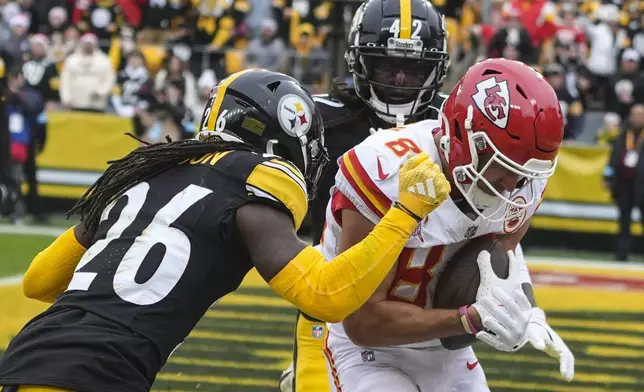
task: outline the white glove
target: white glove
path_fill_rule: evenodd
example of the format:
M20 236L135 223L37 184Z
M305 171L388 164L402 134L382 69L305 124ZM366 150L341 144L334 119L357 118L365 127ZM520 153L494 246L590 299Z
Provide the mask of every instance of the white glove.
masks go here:
M478 299L492 294L492 289L496 287L501 288L506 294L510 295L517 290L522 290L522 284L526 282L521 273L521 262L517 261L513 251L507 251L508 260L508 275L507 279L502 279L498 277L492 268L491 263L491 256L489 252L485 251L481 251L477 258L477 263L479 268L480 280L476 298Z
M292 361L288 368L283 371L281 375L280 382L280 392L293 392L294 370L294 365Z
M529 341L533 347L546 353L550 356L558 359L560 367L560 372L566 381L571 382L574 376L574 364L575 360L574 356L563 340L560 337L547 323L545 314L542 309L537 307L532 309L532 317L529 324L527 334Z
M480 282L477 292L476 303L472 305L480 315L483 326L487 331L481 331L476 334L477 338L501 351L514 352L527 343L527 329L531 315L531 304L521 288L520 269L512 251L508 251L509 263L509 273L507 279L500 279L493 271L490 261L491 256L489 252L483 251L478 254L477 262L480 274Z
M497 287L493 289L493 294L482 298L472 305L480 315L484 330L477 333L476 338L490 345L499 351L512 352L516 351L528 342L527 334L527 330L530 320L531 314L529 310L530 304L522 290L516 290L511 298L503 290Z

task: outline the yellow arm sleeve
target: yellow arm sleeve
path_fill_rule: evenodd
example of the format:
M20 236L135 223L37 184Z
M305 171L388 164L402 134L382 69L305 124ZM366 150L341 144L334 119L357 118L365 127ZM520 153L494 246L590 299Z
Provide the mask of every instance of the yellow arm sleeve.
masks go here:
M235 23L232 17L226 16L220 20L219 25L216 32L211 44L215 45L218 48L222 48L234 34Z
M77 240L72 227L59 236L51 245L37 255L36 255L24 276L22 285L25 296L29 298L45 302L53 303L58 295L65 291L71 280L76 267L86 250Z
M327 262L322 254L310 246L305 248L278 273L269 283L272 289L308 315L327 322L339 322L355 311L367 301L384 279L394 265L410 235L419 223L398 208L391 208L367 237L349 249Z

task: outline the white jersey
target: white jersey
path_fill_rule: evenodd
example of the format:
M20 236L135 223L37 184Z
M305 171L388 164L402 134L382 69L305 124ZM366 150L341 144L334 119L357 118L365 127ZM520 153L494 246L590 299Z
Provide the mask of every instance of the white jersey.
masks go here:
M432 307L432 298L438 276L451 256L468 239L490 234L511 234L533 215L537 207L537 203L527 206L517 218L507 222L489 222L475 214L471 218L463 213L450 197L421 222L408 241L399 258L396 274L388 295L389 299L413 304L428 309ZM339 159L339 168L332 193L341 192L360 213L375 224L388 210L399 195L398 171L403 162L413 153L427 152L432 160L440 165L441 161L432 131L440 127L440 120L426 120L397 129L380 131L370 136ZM322 253L330 260L338 254L337 243L342 227L334 212L339 195L334 195L327 206L325 227L322 239ZM534 195L541 196L546 186L546 180L534 180L512 198L514 202L533 200ZM341 323L329 325L330 333L347 337ZM438 340L404 346L421 347L440 345ZM499 204L490 206L486 214L499 208Z

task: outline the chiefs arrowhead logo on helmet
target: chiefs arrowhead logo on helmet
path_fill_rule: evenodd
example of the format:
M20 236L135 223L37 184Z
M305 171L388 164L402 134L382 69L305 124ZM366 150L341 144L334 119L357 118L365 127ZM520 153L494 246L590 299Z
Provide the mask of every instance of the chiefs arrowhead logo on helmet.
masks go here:
M477 91L473 98L477 106L488 119L500 128L505 129L508 123L508 119L510 103L508 87L507 81L497 82L496 77L491 77L480 82L476 85Z

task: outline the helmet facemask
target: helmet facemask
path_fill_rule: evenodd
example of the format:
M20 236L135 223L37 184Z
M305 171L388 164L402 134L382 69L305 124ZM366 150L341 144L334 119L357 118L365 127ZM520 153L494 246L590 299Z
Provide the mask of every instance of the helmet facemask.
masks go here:
M467 117L463 125L465 132L464 148L469 152L470 162L458 165L451 165L453 183L477 215L490 222L509 222L523 215L524 209L538 202L541 194L532 187L533 180L541 180L546 179L554 173L557 162L557 158L551 161L532 158L522 165L510 159L494 145L487 133L482 131L475 131L471 130L473 108L470 104L467 113ZM493 184L484 176L490 168L505 170L515 174L518 178L517 188L509 192L498 185ZM450 134L449 123L442 113L444 134L441 139L441 147L449 163L450 157ZM522 190L527 190L526 195L518 196Z
M324 132L321 117L318 122L318 129L312 129L308 134L314 138L308 141L306 139L306 135L302 136L303 150L307 153L304 155L307 159L304 172L309 198L309 203L316 199L319 185L330 161L328 152L325 146Z
M324 134L321 117L317 122L317 128L311 130L306 134L298 136L300 150L296 153L288 149L285 144L280 144L277 139L269 139L265 149L268 154L275 155L292 162L304 175L309 203L316 199L320 182L330 161L328 152L325 146Z
M420 114L429 109L429 105L440 88L447 69L447 53L423 49L423 42L419 40L407 40L390 38L387 43L387 48L382 48L366 46L353 47L352 53L348 57L354 56L354 61L350 62L350 70L353 74L357 93L377 115L387 122L395 124L399 120L406 122L410 117ZM398 49L404 45L408 45L411 49Z
M413 116L421 114L430 108L430 104L441 87L449 65L449 56L447 52L447 33L444 20L430 5L420 2L415 6L422 6L426 9L416 9L419 19L412 19L412 30L404 37L401 31L400 18L392 14L385 16L379 4L366 2L359 7L354 16L350 29L345 59L353 79L356 93L380 118L392 124L401 125Z

